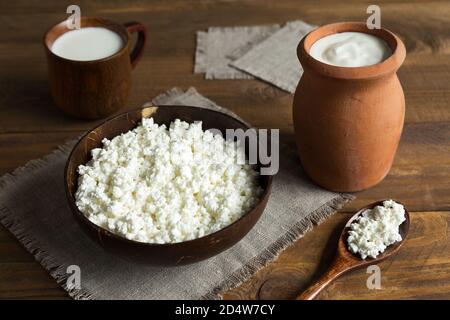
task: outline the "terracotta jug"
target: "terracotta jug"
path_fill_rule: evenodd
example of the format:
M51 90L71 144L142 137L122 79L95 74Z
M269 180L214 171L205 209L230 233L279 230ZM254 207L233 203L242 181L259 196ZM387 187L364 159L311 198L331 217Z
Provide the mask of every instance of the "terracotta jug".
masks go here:
M332 191L352 192L369 188L380 182L390 170L403 128L405 108L404 94L396 72L405 59L406 51L403 43L397 36L385 29L369 30L364 23L352 22L345 22L322 26L306 35L298 45L297 54L304 71L295 94L293 108L293 117L296 141L301 161L306 173L319 185ZM325 36L345 31L363 32L375 35L385 40L392 50L392 55L378 64L360 67L340 67L322 63L309 55L309 49L314 42Z

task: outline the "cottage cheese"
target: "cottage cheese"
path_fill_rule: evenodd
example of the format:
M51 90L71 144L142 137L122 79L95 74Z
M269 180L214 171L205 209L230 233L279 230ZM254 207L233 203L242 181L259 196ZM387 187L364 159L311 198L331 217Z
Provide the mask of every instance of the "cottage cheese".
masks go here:
M356 221L350 225L350 229L347 241L349 250L355 254L359 254L363 260L368 257L375 258L386 249L389 245L402 240L399 230L399 226L405 221L405 211L403 206L392 200L383 201L383 206L377 206L373 209L364 211Z
M176 119L168 128L164 125L155 124L152 118L144 118L139 126L110 140L104 138L102 147L91 150L92 158L86 165L80 165L78 169L79 177L76 201L78 208L90 221L118 235L137 241L151 243L174 243L198 238L219 230L236 221L256 205L262 192L258 184L258 173L249 165L237 164L236 157L244 152L233 141L226 141L221 135L214 135L209 131L203 131L201 122L189 123Z

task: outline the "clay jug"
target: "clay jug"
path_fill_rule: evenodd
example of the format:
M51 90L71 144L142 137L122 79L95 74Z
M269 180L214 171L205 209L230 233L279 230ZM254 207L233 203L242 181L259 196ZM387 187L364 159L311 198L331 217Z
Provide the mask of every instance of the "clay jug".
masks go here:
M403 128L405 108L404 94L396 72L405 59L406 51L403 43L397 36L385 29L369 30L364 23L352 22L345 22L322 26L306 35L298 45L297 54L304 71L295 93L293 108L293 118L296 142L302 164L306 172L318 185L333 191L352 192L369 188L380 182L390 170ZM360 67L340 67L322 63L308 54L312 43L325 36L345 31L363 32L375 35L385 40L392 50L392 55L378 64Z

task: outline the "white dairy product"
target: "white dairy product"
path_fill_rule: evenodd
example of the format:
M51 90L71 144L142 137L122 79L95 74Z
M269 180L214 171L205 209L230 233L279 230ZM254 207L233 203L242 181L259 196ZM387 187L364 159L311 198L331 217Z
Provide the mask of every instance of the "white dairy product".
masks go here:
M368 257L375 258L386 249L389 245L402 240L399 230L399 226L405 221L405 211L403 206L392 200L383 201L383 206L377 206L370 210L365 210L355 222L350 225L350 229L347 240L348 248L352 253L360 255L363 260Z
M79 209L90 221L118 235L137 241L151 243L173 243L194 239L219 230L239 219L256 205L262 192L258 182L258 174L251 165L237 163L236 158L239 152L245 152L232 141L226 141L221 135L214 135L209 131L203 131L201 121L190 124L179 120L172 122L169 128L155 124L152 118L144 119L139 126L110 140L103 139L103 147L91 150L92 158L87 164L78 167L79 178L76 196L76 203Z
M311 47L309 53L315 59L327 64L344 67L358 67L376 64L381 62L390 56L393 52L385 41L378 37L368 34L360 32L343 32L326 36L316 41Z
M96 60L108 57L119 51L123 46L123 41L119 34L106 28L98 27L88 27L70 31L63 34L55 40L51 48L52 52L57 55L70 60L83 61L87 61Z

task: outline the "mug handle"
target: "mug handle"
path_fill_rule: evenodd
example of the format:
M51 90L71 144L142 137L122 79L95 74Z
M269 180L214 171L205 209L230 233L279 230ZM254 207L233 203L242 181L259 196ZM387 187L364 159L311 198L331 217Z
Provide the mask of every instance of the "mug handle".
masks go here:
M132 34L136 32L138 33L138 37L135 45L130 55L130 60L132 68L133 70L139 61L143 53L146 41L147 35L146 29L144 25L140 23L136 22L128 22L124 24L124 25L127 30L130 34Z

